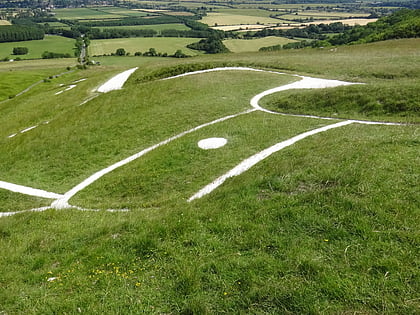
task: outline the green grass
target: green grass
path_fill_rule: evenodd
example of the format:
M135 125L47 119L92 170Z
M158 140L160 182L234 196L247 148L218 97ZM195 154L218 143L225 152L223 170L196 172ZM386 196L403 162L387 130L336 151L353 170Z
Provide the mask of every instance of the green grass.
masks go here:
M75 312L79 309L86 312L160 313L167 312L221 313L226 312L265 313L335 313L348 312L415 313L417 308L418 274L416 236L416 218L419 212L412 207L416 199L414 161L418 158L414 127L390 127L349 126L345 129L314 137L272 158L239 178L233 180L210 197L192 204L172 201L153 208L119 214L66 211L52 211L42 214L26 214L1 220L1 239L3 272L0 279L7 289L1 292L2 309L16 313ZM399 169L399 178L394 177L395 167ZM58 277L53 281L46 281L51 277Z
M109 213L104 211L51 210L41 213L25 213L0 219L0 312L11 314L85 313L92 314L333 314L416 314L420 306L418 298L420 278L418 259L419 177L419 126L380 126L353 124L309 137L274 154L238 177L231 178L209 195L190 203L186 199L244 158L280 140L333 121L287 117L255 112L186 135L105 176L69 201L92 209L129 208L128 212ZM168 58L101 57L102 65L71 73L46 83L15 99L0 104L0 179L61 193L94 172L161 140L204 122L249 108L249 99L255 94L297 78L264 73L230 72L211 73L158 82L161 75L206 67L242 65L365 83L365 85L326 90L284 92L288 97L272 96L282 102L294 97L298 106L287 110L309 110L314 113L328 113L324 105L330 102L345 116L353 115L346 100L369 103L380 96L383 105L405 99L415 105L419 74L419 39L340 47L335 51L322 49L201 56L179 60ZM92 93L92 89L114 74L133 66L137 60L139 69L121 90L102 95L82 106L76 106ZM0 191L0 211L24 210L48 204L45 200ZM215 136L228 138L228 144L221 149L204 151L197 147L197 140ZM41 62L0 63L0 72L9 66L18 71L48 67ZM47 124L8 140L7 135L45 120L52 120ZM81 78L88 78L71 91L55 96L55 92ZM381 117L373 109L357 112L358 117L374 119ZM396 113L388 113L388 120L407 119ZM418 115L411 114L411 119L418 122Z
M42 40L24 41L16 42L0 43L0 57L3 58L8 57L13 59L18 57L22 59L38 59L42 57L42 53L46 51L58 53L68 53L72 56L74 56L74 50L75 40L59 36L48 35ZM29 51L27 55L18 55L16 56L12 54L14 47L27 47Z
M68 70L64 69L53 69L50 68L46 69L38 69L30 71L11 71L13 70L5 71L0 71L2 79L0 83L0 101L2 101L13 97L35 83L41 80L47 79L51 76Z
M56 28L65 29L69 29L72 28L68 25L64 23L58 22L48 22L47 24L51 27ZM38 23L39 25L43 25L47 23Z
M335 89L330 89L310 91L290 91L271 95L264 99L262 103L265 108L281 112L285 112L299 114L307 114L320 115L328 117L380 120L387 121L420 122L420 97L418 91L418 80L413 80L401 79L395 84L391 85L382 83L365 85L357 85L349 87L343 87Z
M61 19L77 20L98 19L108 19L121 18L125 16L123 15L109 13L91 8L64 8L62 9L55 9L53 12L56 18Z
M330 122L304 119L292 119L260 113L253 113L227 121L191 134L147 155L143 158L120 169L107 176L99 182L91 186L79 194L72 202L88 208L115 209L127 208L132 209L139 208L160 207L165 203L171 200L186 200L203 187L214 180L217 176L227 172L242 160L274 144L287 139L298 133L328 124ZM216 151L204 151L196 145L199 140L216 136L226 138L229 142L224 148ZM132 187L126 183L135 183ZM259 130L256 137L254 130ZM118 187L111 190L110 187ZM201 169L204 164L205 168Z
M297 40L292 40L290 39L271 36L259 39L249 40L231 39L223 41L224 45L232 52L236 53L243 52L247 52L258 51L262 47L272 46L277 45L284 45L288 43L294 42Z
M169 81L132 87L128 90L112 93L111 97L101 96L85 106L78 106L88 95L90 89L100 80L104 80L104 72L93 69L92 78L81 83L75 88L58 96L54 93L64 88L57 85L62 82L71 82L75 76L82 76L82 71L45 84L24 99L13 100L3 106L1 118L3 126L2 176L3 180L63 193L96 171L169 137L209 121L250 108L249 101L251 97L269 86L273 87L289 80L275 74L259 74L256 79L254 73L232 73L230 77L225 74L216 74L204 76L201 80L192 77L175 83ZM11 139L6 138L11 134L37 124L41 125L30 133L19 135ZM118 106L120 95L130 94L132 98L126 100L124 107ZM184 82L195 82L195 87L185 93ZM201 106L197 106L202 99L202 93L208 94L209 98ZM15 162L13 156L27 157ZM80 126L81 130L75 133L75 126ZM49 125L42 125L43 121L50 121ZM90 162L98 159L99 164ZM37 92L37 97L29 97ZM158 128L166 123L166 128Z
M117 7L96 7L98 8L93 8L93 10L98 10L98 11L116 15L120 15L134 17L143 17L148 15L148 13L136 10L131 10L123 8Z
M191 29L183 24L157 24L155 25L134 25L118 26L100 27L101 30L112 29L152 29L157 31L158 32L169 29L182 30L189 30Z
M1 202L0 207L0 212L12 212L16 211L16 206L18 203L22 210L27 210L51 205L51 200L42 198L29 196L18 193L11 192L6 190L0 189L0 198Z
M76 59L42 59L35 62L30 60L24 60L17 62L6 62L0 63L0 74L2 78L0 81L0 101L6 101L9 97L13 97L17 94L41 80L47 79L52 76L68 71L67 67L73 68L76 64Z
M118 48L124 48L126 52L130 52L132 55L138 51L143 53L147 51L151 48L155 48L157 52L171 54L175 53L180 48L186 55L198 55L197 51L186 48L188 44L198 41L200 39L190 38L169 38L157 37L155 38L130 38L118 39L96 40L92 40L89 48L89 52L91 56L115 53Z

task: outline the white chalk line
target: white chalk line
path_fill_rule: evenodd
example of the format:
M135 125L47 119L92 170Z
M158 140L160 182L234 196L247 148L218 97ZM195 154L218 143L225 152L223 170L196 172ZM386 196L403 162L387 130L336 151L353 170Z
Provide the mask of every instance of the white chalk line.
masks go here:
M40 124L36 125L33 126L29 127L28 127L16 133L12 134L6 137L8 138L12 138L18 135L19 134L25 133L34 129L40 126ZM49 124L50 122L51 121L46 121L41 124Z
M159 147L190 133L210 125L244 114L250 113L257 110L273 114L311 118L337 120L337 118L322 117L307 115L292 115L274 112L265 109L260 106L258 102L261 98L267 95L288 89L305 88L318 88L333 87L342 85L359 84L334 80L328 80L306 77L298 75L291 75L302 78L302 80L283 86L265 91L257 95L251 99L251 105L253 108L244 112L224 117L188 130L141 151L100 171L97 172L58 198L48 207L38 208L41 209L52 208L56 209L71 208L79 208L68 204L69 199L77 193L91 184L103 176L120 167L125 165L151 151ZM238 175L236 170L247 165L244 161L256 161L255 157L260 157L274 149L276 152L282 149L282 144L288 146L296 142L300 140L302 136L307 137L314 134L353 123L375 124L386 125L402 125L398 123L387 123L368 121L349 120L335 124L316 129L294 137L290 139L277 144L241 162L238 166L219 178L223 183L227 178ZM99 87L96 91L105 93L113 90L120 89L125 82L133 72L137 70L137 67L123 72L115 76ZM219 71L239 70L247 71L266 72L280 74L286 74L280 72L263 70L244 67L226 67L224 68L216 68L197 71L186 73L163 79L162 80L172 79L195 74ZM199 198L198 195L216 181L210 184L191 197L189 201ZM302 86L302 81L311 85L313 87ZM225 175L231 175L224 179ZM287 144L289 141L293 143ZM22 213L20 211L14 213ZM244 168L249 170L249 167ZM210 192L205 192L204 195Z
M43 212L49 210L59 210L51 206L44 206L46 207L35 208L26 210L9 212L0 212L0 218L2 217L6 217L18 214L30 212ZM68 210L70 209L82 211L103 212L127 212L130 210L126 209L108 209L104 210L98 209L88 209L75 206L70 206L72 207L65 209Z
M45 198L50 199L57 199L63 197L63 195L45 191L43 190L32 188L27 186L19 185L3 181L0 181L0 188L8 190L14 192L33 196Z
M107 81L94 91L92 92L99 92L106 93L115 90L121 89L132 73L133 73L139 68L137 67L125 71L121 73L116 75ZM40 125L36 125L31 127L30 127L16 133L9 135L8 138L14 138L17 134L26 132L35 128ZM56 92L55 95L59 95L76 87L76 84L72 84L63 90ZM78 105L80 106L85 104L91 100L97 97L99 95L94 95L89 97L80 104ZM74 83L79 83L88 79L84 78L73 82Z
M266 95L273 93L279 90L284 90L295 88L307 88L308 84L312 88L316 88L333 87L341 85L348 85L353 83L334 80L328 80L305 77L297 76L303 78L303 80L286 85L283 89L282 87L268 90L268 94L264 92L259 94L251 100L251 105L253 109L234 115L230 115L196 127L179 134L141 151L104 169L97 172L64 194L62 198L58 199L52 203L53 207L60 209L71 207L71 206L68 202L73 196L105 175L122 166L127 164L149 152L176 139L207 126L232 118L258 110L266 111L258 105L258 100ZM228 71L232 70L247 71L266 72L278 74L285 74L279 72L269 71L244 67L227 67L223 68L216 68L197 71L187 73L170 77L165 79L171 79L183 77L189 75L207 73L217 71ZM108 91L111 86L117 87L117 85L114 80L116 78L122 78L121 74L124 74L125 81L130 74L134 72L137 68L133 68L124 72L110 80L100 87L97 91ZM299 83L302 81L306 81L303 83Z
M278 143L268 148L263 150L244 160L236 166L229 171L212 182L203 188L188 199L189 202L202 197L210 193L221 185L229 178L240 175L255 165L268 157L273 154L285 148L294 144L299 141L304 139L310 136L332 129L348 125L355 121L347 120L335 124L329 125L306 132L293 137L284 141Z
M207 123L198 126L183 132L167 139L159 143L149 147L133 155L110 166L97 172L67 192L60 198L53 202L51 206L60 209L71 207L68 203L69 199L71 198L80 191L99 179L100 178L116 169L133 161L139 158L149 152L155 149L171 142L182 137L183 136L203 128L226 120L245 114L255 111L255 109L249 109L249 110L236 114L223 117Z
M61 199L64 195L54 193L21 185L14 184L8 182L0 181L0 188L14 192L39 197L50 199ZM137 68L133 68L113 77L100 87L101 90L107 90L104 92L109 92L109 91L122 88L123 85L129 77ZM30 211L43 211L54 208L50 206L48 207L44 207L33 209L21 211L13 212L0 212L0 217L13 215L19 213ZM38 127L40 125L36 125L24 129L16 133L9 135L8 138L13 138L18 134L27 132L33 129ZM55 95L61 94L62 92L67 91L73 89L77 85L72 84L65 89L59 92L55 93ZM70 206L71 207L79 210L92 211L97 211L95 210L78 208L80 207ZM94 96L84 101L81 105L86 103L98 95L94 95ZM123 211L116 209L109 209L110 212ZM87 80L85 79L81 79L72 83L77 83ZM50 122L48 120L42 124L47 124Z
M216 67L218 68L214 68L201 70L189 72L173 76L161 79L162 81L167 80L183 77L193 75L206 73L220 71L250 71L261 72L278 74L282 74L282 75L286 74L286 73L267 70L257 69L249 67ZM296 75L290 74L290 76L299 76L300 75Z

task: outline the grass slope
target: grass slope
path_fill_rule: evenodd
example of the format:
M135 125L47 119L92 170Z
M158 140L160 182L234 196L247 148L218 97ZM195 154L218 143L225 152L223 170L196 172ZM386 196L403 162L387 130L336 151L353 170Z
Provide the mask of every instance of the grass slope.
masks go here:
M349 313L416 314L419 308L418 222L419 124L407 126L374 126L354 124L309 137L273 155L238 177L229 179L213 193L191 203L186 203L186 198L246 157L280 140L330 122L311 119L252 113L189 134L106 176L77 195L70 201L91 208L129 207L131 211L115 213L69 210L22 214L0 219L0 311L10 314L84 313L157 314L161 313L184 314L246 313L257 314L326 314ZM201 123L249 108L249 98L263 90L291 81L291 76L240 72L211 73L169 81L155 80L165 74L211 66L243 65L306 73L314 76L368 83L364 86L317 91L293 92L289 95L315 113L329 112L316 100L316 106L307 106L307 100L331 98L343 114L349 114L346 98L363 101L362 95L368 92L367 104L382 92L387 102L400 99L392 93L394 84L411 102L416 97L411 88L418 83L419 40L415 39L340 48L336 51L318 49L258 54L232 54L176 60L172 58L102 58L102 66L72 73L35 88L22 97L0 104L0 139L1 179L61 192L93 172L149 145ZM126 69L136 60L141 67L122 90L103 95L82 106L76 106L92 93L93 88L115 73ZM1 211L18 210L44 205L46 201L2 191L0 197ZM211 136L227 137L229 144L217 150L204 151L197 148L196 141ZM6 138L12 131L51 118L51 123L11 139ZM64 94L54 95L60 88L82 78L88 78ZM389 120L405 120L397 114L388 114ZM418 114L413 110L409 121L418 122ZM362 111L358 115L372 117Z
M175 82L169 81L156 82L134 85L130 89L98 97L85 106L78 106L88 95L89 91L103 79L104 72L92 70L89 80L79 83L77 87L59 95L54 94L67 86L59 87L59 83L64 82L70 83L83 73L79 73L70 76L71 80L66 77L48 83L26 96L25 101L17 99L12 103L4 104L1 117L4 127L1 156L3 161L1 171L3 180L63 193L96 171L169 137L209 121L250 108L249 101L251 97L269 86L274 87L294 79L273 74L240 73L224 74L209 74L200 80L192 77ZM29 133L19 135L10 139L6 136L37 124L41 125ZM206 93L209 97L203 102L201 93ZM130 95L125 101L121 102L121 95ZM22 159L17 160L13 157L21 155ZM41 124L45 121L50 121L48 125Z

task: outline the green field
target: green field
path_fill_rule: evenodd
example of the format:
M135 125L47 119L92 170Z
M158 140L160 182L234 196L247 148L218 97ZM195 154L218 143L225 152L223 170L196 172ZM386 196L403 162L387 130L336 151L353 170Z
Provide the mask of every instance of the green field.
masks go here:
M46 35L43 40L24 41L16 42L0 43L0 58L8 57L11 59L18 57L22 59L37 59L41 58L43 52L48 51L58 53L67 53L74 57L74 50L75 40L60 36ZM16 56L12 55L14 47L28 47L28 54L24 55L20 55Z
M316 12L308 12L306 11L301 13L295 14L288 14L280 15L279 18L287 20L309 19L311 18L315 20L341 20L347 18L365 18L369 15L367 14L345 13L339 13L334 12L330 13Z
M4 101L9 98L21 92L35 83L53 76L68 71L66 67L72 67L76 65L76 59L41 59L36 62L23 60L18 62L4 62L0 63L0 75L2 79L0 82L0 102Z
M420 39L404 39L326 49L283 50L274 52L203 55L185 59L167 58L100 57L101 65L71 72L38 85L29 92L0 104L0 180L63 194L94 173L173 136L181 135L99 178L68 201L79 208L26 212L0 218L0 313L19 314L417 314L420 305L418 208L420 105L418 91L420 72ZM410 123L401 125L369 125L356 122L307 137L269 156L240 175L229 178L215 190L199 199L188 202L192 194L238 165L243 160L275 144L314 129L334 124L345 119ZM272 88L299 81L296 74L365 84L322 89L282 91L263 98L259 104L275 111L296 114L331 115L332 120L275 114L261 111L245 112L254 96ZM52 200L0 189L0 212L21 211L50 205ZM0 63L0 75L13 69L16 81L36 69L65 70L65 59ZM113 76L135 66L139 67L120 90L98 95L93 90ZM238 66L282 72L224 71L197 74L168 80L159 79L186 72L226 66ZM222 136L228 143L219 149L205 150L198 148L198 140ZM239 113L243 114L182 134L187 130L216 119ZM71 90L56 94L73 85ZM30 126L37 127L23 133Z
M112 29L128 29L132 30L143 29L152 29L157 31L158 32L169 29L182 30L190 30L190 28L183 24L156 24L154 25L133 25L119 26L99 27L101 30Z
M132 17L143 17L149 15L148 13L142 11L125 9L126 8L114 7L99 7L93 9L96 10L110 14L127 16Z
M190 38L169 38L157 37L155 38L126 38L118 39L96 40L92 40L89 48L89 52L91 56L115 53L118 48L124 48L126 52L133 54L136 52L146 52L151 48L155 48L157 52L171 54L175 53L180 48L186 55L198 55L197 51L186 48L188 44L198 41L200 39Z
M51 27L57 28L70 29L70 26L66 24L59 22L50 22L46 23L37 23L42 25L47 24Z
M120 14L114 14L110 12L109 13L98 9L88 8L64 8L62 9L55 9L53 12L56 18L61 19L78 20L101 19L110 19L121 18L126 15Z
M232 52L236 53L243 52L247 52L258 51L262 47L272 46L277 45L284 45L292 42L296 42L296 40L292 40L290 39L270 36L263 38L259 39L247 40L235 39L231 39L223 41L224 45Z

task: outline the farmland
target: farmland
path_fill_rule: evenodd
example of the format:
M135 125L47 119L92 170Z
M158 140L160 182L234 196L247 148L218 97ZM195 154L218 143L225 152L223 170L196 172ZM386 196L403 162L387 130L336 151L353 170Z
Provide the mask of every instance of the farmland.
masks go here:
M10 57L12 59L18 57L22 59L37 59L41 58L43 52L48 51L58 53L69 54L74 57L74 52L73 50L75 42L74 39L71 39L59 36L45 36L44 40L24 41L18 42L0 43L0 58ZM15 56L12 55L14 47L28 47L28 54Z
M71 9L67 8L65 9L56 9L54 12L56 17L60 19L71 19L78 20L101 19L110 19L121 18L125 16L123 15L115 14L97 10L85 8L75 8Z
M202 22L211 26L226 25L249 24L274 24L279 23L282 21L264 16L256 15L252 15L236 14L228 12L224 13L224 12L216 13L210 13L205 17L203 18Z
M262 47L278 45L282 45L293 42L296 42L296 40L292 40L290 39L271 36L259 39L247 40L235 39L225 40L224 43L225 45L230 51L235 53L244 52L258 51Z
M157 24L153 25L132 25L118 26L100 27L101 30L114 29L152 29L158 32L158 33L163 30L169 29L174 30L187 30L191 29L189 28L183 24Z
M93 40L89 49L91 55L94 56L114 53L119 48L124 48L126 52L133 54L136 52L144 52L154 47L158 52L172 54L177 50L180 49L185 53L189 55L197 55L197 51L186 48L188 44L198 41L198 39L190 38L167 38L158 37L154 38L130 38L103 40Z

